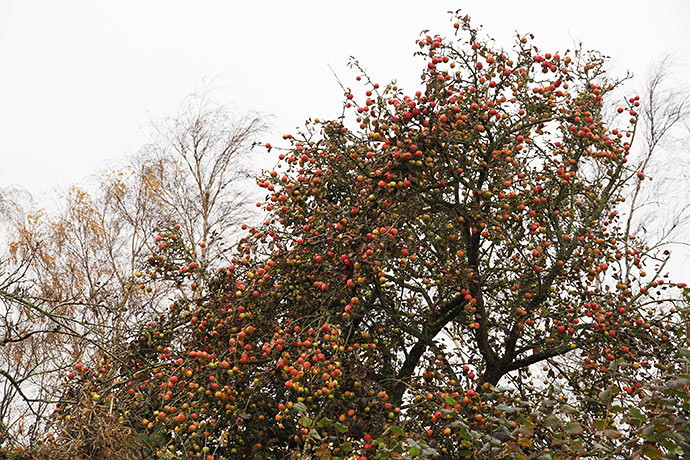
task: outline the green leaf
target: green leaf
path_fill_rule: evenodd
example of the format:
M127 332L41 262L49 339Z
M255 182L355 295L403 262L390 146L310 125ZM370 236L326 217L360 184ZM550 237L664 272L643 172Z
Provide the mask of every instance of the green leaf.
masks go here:
M638 408L634 407L630 408L630 415L634 418L642 422L643 422L647 419L646 418L641 412Z
M335 425L336 430L341 433L344 433L348 431L348 427L338 422L335 422L334 427Z
M567 404L566 404L562 406L561 410L566 414L574 414L578 413L578 410L575 408Z
M599 400L606 404L610 403L611 399L611 389L607 389L600 392L599 392L598 396Z
M534 428L529 426L524 426L524 425L519 427L517 431L523 436L530 437L534 435Z
M520 445L524 447L528 447L528 448L532 446L532 440L528 438L521 438L516 442Z
M681 347L678 351L679 355L685 358L690 358L690 349L682 348Z
M520 416L518 419L518 421L520 424L530 428L532 428L535 426L533 421L528 418L524 416Z
M415 456L419 455L422 451L421 447L417 442L412 439L408 439L407 441L409 446L408 450L408 454L411 456Z
M397 426L394 425L390 427L390 432L398 436L403 436L406 434L404 430L401 428Z
M493 407L498 411L504 412L508 414L516 413L515 412L521 410L518 408L516 408L502 403L497 405Z
M295 403L293 406L295 410L301 413L305 412L307 409L305 405L301 403Z
M444 395L443 398L448 405L453 406L453 407L457 405L457 402L451 397L447 395Z
M645 445L642 450L641 455L648 458L652 460L656 460L662 457L662 455L661 451L657 448L651 445Z
M579 423L575 422L574 422L567 424L565 428L567 433L571 435L581 435L584 431L582 427Z
M308 428L309 427L312 425L312 420L306 417L302 417L301 419L300 417L299 423L303 426Z
M594 420L593 424L596 429L599 430L604 430L606 426L607 425L606 420L600 419L596 419L598 420Z
M610 411L613 413L620 413L625 411L626 409L619 405L615 405L615 404L610 407Z
M603 430L603 434L607 437L611 439L618 439L623 436L622 435L619 431L612 429L605 429L607 430Z
M322 428L326 426L331 426L333 425L333 421L329 419L324 417L317 423L318 428Z
M549 415L544 421L544 425L550 428L552 428L561 425L561 420L557 417L554 415Z
M351 442L342 442L344 443L340 444L340 449L346 452L348 452L352 451L352 446Z
M654 431L657 432L662 433L667 431L670 429L666 424L662 423L656 423L654 427Z

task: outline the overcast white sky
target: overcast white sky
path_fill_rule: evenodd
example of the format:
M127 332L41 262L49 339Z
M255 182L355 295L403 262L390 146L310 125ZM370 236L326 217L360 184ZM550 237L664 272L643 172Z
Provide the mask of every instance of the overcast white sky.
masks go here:
M355 75L345 67L350 55L356 56L378 82L398 79L402 86L414 91L421 68L419 60L412 57L419 32L425 28L446 36L452 32L447 11L461 8L503 47L510 47L515 30L534 33L542 49L563 50L578 40L615 58L616 68L640 74L666 51L675 53L686 81L690 82L690 1L587 1L567 2L539 1L286 1L60 0L0 0L0 187L21 186L41 198L137 151L145 141L148 120L169 113L186 95L201 87L204 78L213 77L220 102L233 102L238 110L258 110L274 116L274 131L264 140L274 142L310 116L325 118L338 115L342 93L329 67L333 68L344 82L351 82Z

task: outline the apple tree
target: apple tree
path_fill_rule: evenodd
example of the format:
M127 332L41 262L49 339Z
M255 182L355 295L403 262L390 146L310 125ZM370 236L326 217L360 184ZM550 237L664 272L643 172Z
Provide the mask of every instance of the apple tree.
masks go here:
M230 264L216 270L201 270L179 227L172 224L161 233L148 273L190 287L192 295L179 297L166 313L150 321L129 344L127 353L104 356L100 368L80 373L81 383L99 404L115 409L123 426L133 429L155 447L160 458L626 458L682 458L689 441L680 428L689 416L686 285L664 275L669 252L650 249L626 227L625 188L646 178L628 159L636 131L640 101L635 97L614 101L621 82L606 75L600 54L581 51L539 51L528 36L519 36L513 50L499 49L458 14L453 38L423 34L418 42L424 65L419 90L410 94L393 84L377 84L363 72L356 78L363 88L345 91L344 118L330 121L311 120L300 134L286 135L277 166L257 182L266 192L264 225L248 228ZM59 409L61 427L83 423L89 412L71 401L68 393ZM60 429L51 442L61 443Z

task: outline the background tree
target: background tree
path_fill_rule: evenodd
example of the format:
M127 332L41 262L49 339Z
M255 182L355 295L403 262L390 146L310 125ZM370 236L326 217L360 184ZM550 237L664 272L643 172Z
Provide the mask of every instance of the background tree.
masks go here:
M98 178L96 187L71 187L65 194L57 212L24 211L4 200L12 214L7 230L9 249L3 267L1 326L3 331L0 382L5 386L0 407L4 432L0 444L35 444L49 408L53 408L65 378L72 379L105 356L125 347L141 323L168 307L170 296L179 294L180 285L158 283L151 278L143 285L148 258L159 244L155 239L162 225L176 222L195 243L191 252L199 251L199 260L212 264L232 242L237 219L248 217L246 183L250 169L247 162L253 139L265 126L258 116L234 116L229 109L210 103L205 96L189 96L176 114L159 123L154 131L157 144L150 143L123 168L106 172ZM124 439L107 430L100 430L103 439Z
M632 160L641 176L639 181L632 183L626 194L629 198L626 227L628 232L643 236L650 246L667 246L688 244L683 239L683 232L687 230L688 212L687 202L678 196L678 186L687 182L687 156L684 147L689 132L688 121L690 117L690 90L674 77L674 59L667 55L657 63L652 65L640 91L643 96L640 113L642 143L633 153ZM646 185L644 180L650 181L655 178L654 186ZM650 222L656 222L654 226L647 225Z
M152 191L159 206L167 215L168 221L179 223L186 240L194 247L199 247L198 259L204 267L214 262L228 245L237 239L232 236L251 216L250 204L253 197L250 188L252 169L260 153L251 150L257 136L265 130L267 117L254 113L239 115L230 111L227 107L209 102L209 93L186 99L177 114L164 120L157 125L152 142L143 149L140 168L144 168L154 181Z

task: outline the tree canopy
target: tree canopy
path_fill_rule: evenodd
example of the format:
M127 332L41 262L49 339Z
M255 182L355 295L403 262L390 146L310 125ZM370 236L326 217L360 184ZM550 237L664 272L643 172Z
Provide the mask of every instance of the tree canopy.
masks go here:
M66 384L54 431L46 442L54 451L94 458L281 458L356 459L391 458L683 458L690 454L686 284L664 276L669 252L652 248L630 231L625 191L647 179L636 163L627 161L638 125L639 97L615 100L621 81L608 76L601 55L581 50L539 51L528 36L519 36L512 50L499 49L470 25L469 18L457 14L452 38L423 34L418 42L423 66L420 90L410 95L394 84L376 84L355 61L357 88L345 90L343 119L310 121L302 132L284 136L287 148L266 147L279 153L279 164L257 181L265 192L263 225L248 227L228 265L200 264L180 225L172 222L160 232L141 279L173 282L179 293L167 310L143 325L132 340L99 354L95 365L78 365ZM95 419L130 439L110 438L96 429Z

